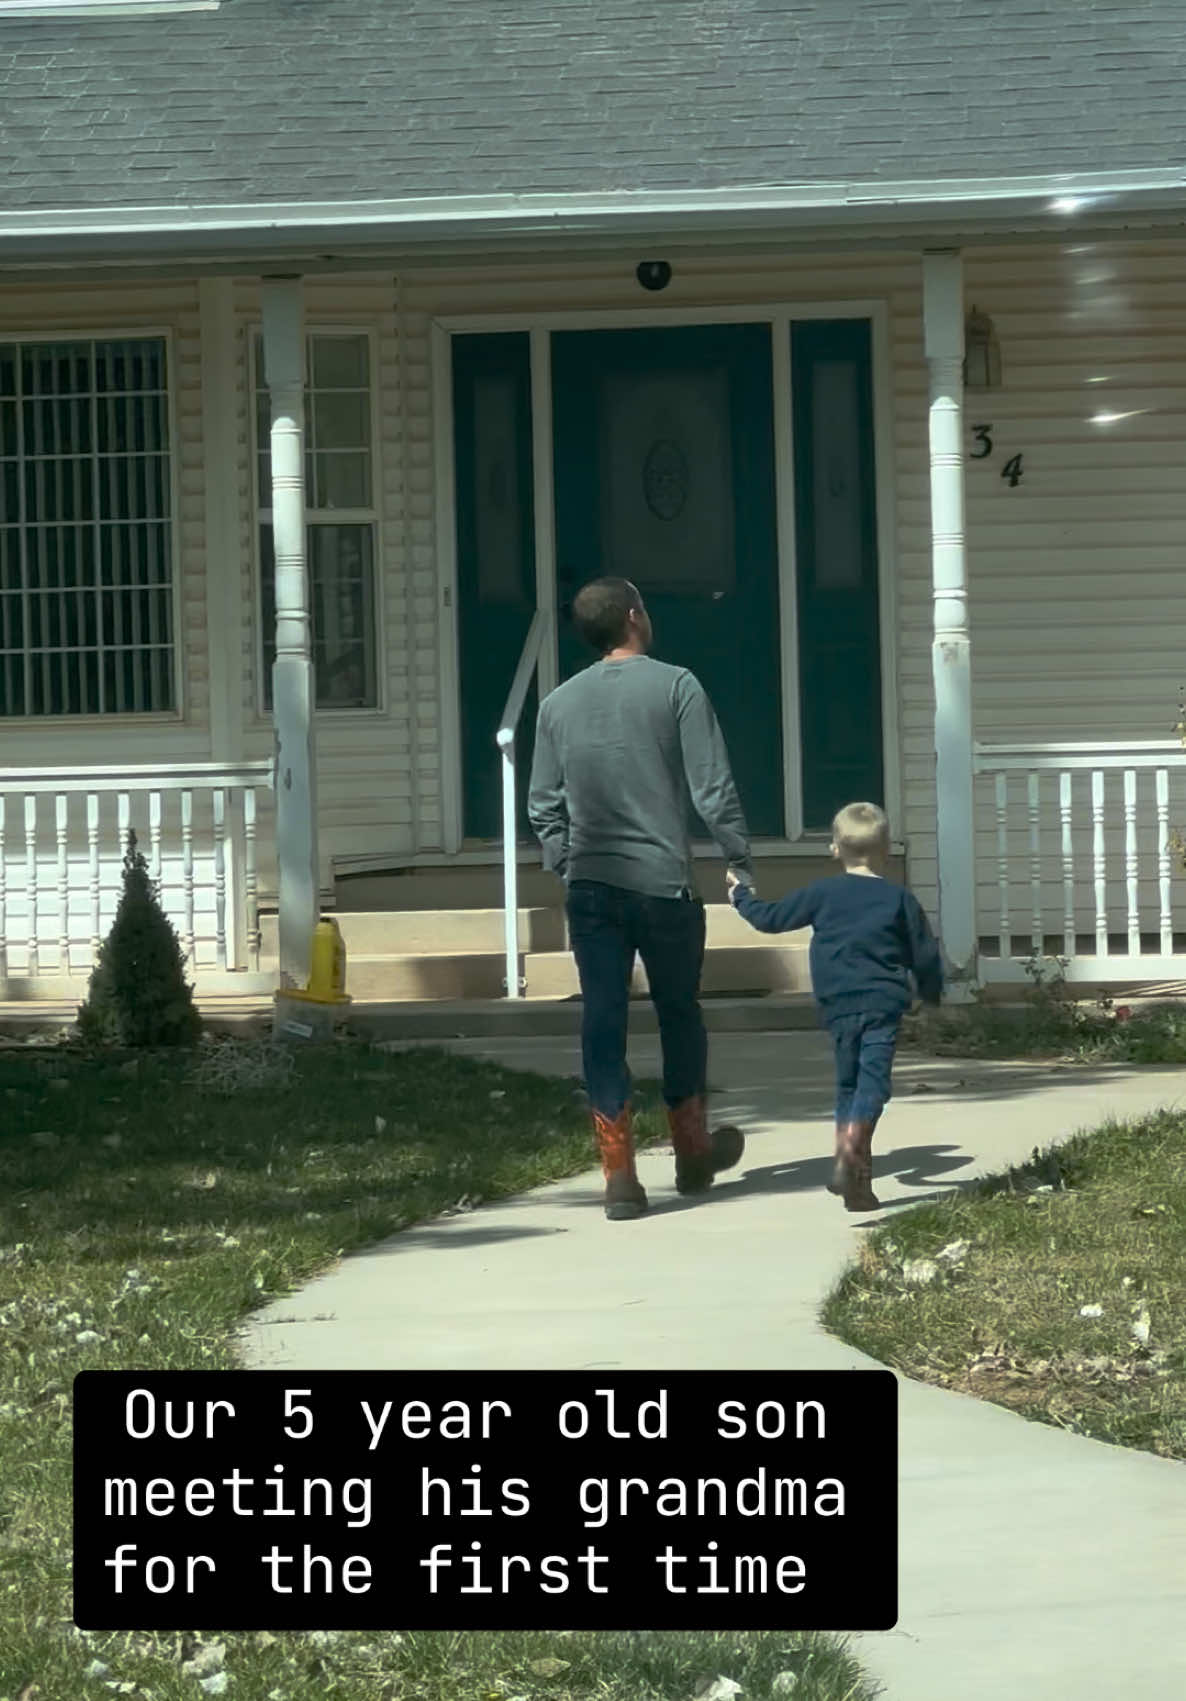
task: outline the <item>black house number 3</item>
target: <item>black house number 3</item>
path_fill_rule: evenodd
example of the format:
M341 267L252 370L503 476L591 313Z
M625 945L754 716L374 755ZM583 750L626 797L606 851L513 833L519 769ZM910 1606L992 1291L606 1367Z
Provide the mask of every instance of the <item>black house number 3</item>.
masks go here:
M971 428L978 447L970 452L970 458L976 460L989 458L994 453L993 428L992 424L978 424ZM1015 488L1021 481L1023 474L1023 456L1019 453L1011 457L1002 468L1000 476L1008 481L1011 488Z

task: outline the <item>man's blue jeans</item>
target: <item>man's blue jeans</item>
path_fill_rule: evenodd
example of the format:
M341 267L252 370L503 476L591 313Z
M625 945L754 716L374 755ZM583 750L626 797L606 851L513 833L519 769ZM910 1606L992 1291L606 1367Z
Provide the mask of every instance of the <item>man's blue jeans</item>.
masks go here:
M698 998L705 944L705 915L703 903L691 896L675 899L653 897L594 882L572 881L567 892L569 933L583 996L582 1046L585 1081L592 1111L616 1120L630 1098L631 1078L626 1059L630 983L636 954L642 958L658 1020L662 1052L664 1099L670 1108L704 1092L707 1084L707 1038Z
M836 1122L842 1124L854 1121L876 1122L892 1095L891 1076L901 1017L878 1013L835 1016L827 1022L833 1043L836 1068Z

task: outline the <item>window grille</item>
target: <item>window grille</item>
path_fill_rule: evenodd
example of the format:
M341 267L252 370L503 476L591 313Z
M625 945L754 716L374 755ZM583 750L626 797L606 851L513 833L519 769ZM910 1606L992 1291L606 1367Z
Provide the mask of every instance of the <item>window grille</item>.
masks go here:
M164 338L0 343L0 717L98 716L172 712L176 707L171 465L167 354Z

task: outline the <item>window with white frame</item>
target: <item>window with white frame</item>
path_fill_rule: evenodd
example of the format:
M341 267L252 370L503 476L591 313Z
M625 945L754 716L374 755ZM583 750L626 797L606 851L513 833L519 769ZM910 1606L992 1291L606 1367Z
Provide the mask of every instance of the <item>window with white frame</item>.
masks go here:
M311 628L318 710L370 709L378 706L375 599L376 518L371 385L371 340L366 333L313 332L307 337L305 409L306 447L306 536L311 604ZM271 670L275 655L275 568L271 510L270 403L265 384L261 337L257 336L255 348L256 423L263 678L265 706L271 707Z
M103 716L170 712L176 708L171 470L167 350L164 338L0 343L0 717Z

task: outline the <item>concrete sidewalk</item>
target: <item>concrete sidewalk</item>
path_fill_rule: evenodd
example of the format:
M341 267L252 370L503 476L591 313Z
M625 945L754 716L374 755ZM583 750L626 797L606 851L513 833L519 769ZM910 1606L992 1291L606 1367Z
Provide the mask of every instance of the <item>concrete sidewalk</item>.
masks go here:
M414 1228L363 1254L252 1319L244 1359L255 1368L589 1368L668 1369L855 1368L871 1363L818 1328L817 1307L873 1218L849 1217L824 1188L830 1166L830 1068L821 1035L735 1035L713 1042L714 1119L739 1121L750 1138L744 1163L696 1205L674 1195L669 1153L644 1153L639 1167L653 1211L641 1223L606 1224L595 1173L488 1208ZM1181 1465L1087 1441L977 1401L902 1381L900 1623L895 1632L856 1639L860 1657L894 1701L1137 1701L1179 1701L1186 1693L1186 1472ZM880 1136L874 1179L887 1210L1027 1156L1032 1148L1114 1115L1129 1116L1186 1099L1183 1073L904 1060ZM455 1050L523 1068L576 1076L580 1058L573 1040L458 1041ZM656 1043L642 1039L631 1050L636 1074L658 1074Z

